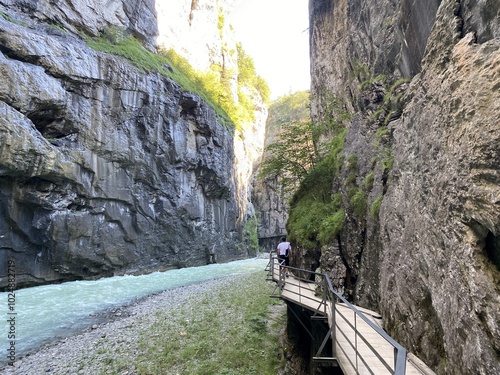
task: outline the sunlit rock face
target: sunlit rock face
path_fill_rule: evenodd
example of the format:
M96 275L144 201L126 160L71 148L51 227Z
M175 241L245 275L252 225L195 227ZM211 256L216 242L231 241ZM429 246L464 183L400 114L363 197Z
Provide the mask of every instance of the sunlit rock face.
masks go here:
M332 190L342 192L346 213L343 231L336 246L322 248L321 266L353 302L382 312L386 330L439 374L500 374L499 354L500 350L500 138L500 6L497 1L379 1L375 2L338 0L322 1L310 0L311 28L312 114L315 119L324 118L329 94L342 99L343 106L352 113L344 149L345 160ZM352 154L356 156L356 188L365 189L367 200L366 215L356 214L350 204L349 187L344 183L350 171L347 161ZM374 77L382 73L391 83L405 77L409 82L400 85L401 100L392 113L380 111L391 88ZM378 197L383 197L380 212L374 216L369 211ZM366 178L372 172L373 184L367 187ZM355 69L364 66L364 77Z
M213 64L218 64L232 67L238 64L230 50L235 48L236 42L228 20L229 15L236 0L222 0L218 1L206 0L195 0L191 1L169 1L163 2L159 1L156 5L159 32L158 43L166 48L172 48L187 58L195 69L206 71L210 69Z
M221 261L244 258L249 255L239 244L248 206L249 166L240 169L236 156L243 158L258 151L259 122L246 128L255 135L255 142L246 144L245 154L235 148L235 134L219 123L214 111L196 96L182 91L177 84L156 73L145 73L122 58L91 50L80 38L81 33L95 35L107 28L119 28L130 33L154 50L158 34L155 1L129 1L105 3L98 1L14 1L0 1L0 10L6 17L0 16L0 178L0 264L6 264L8 259L15 260L18 287L50 282L165 269L172 267L201 265L214 260ZM0 270L0 287L6 286L6 266ZM266 112L263 106L256 118L262 122Z
M188 60L195 69L204 72L223 67L229 76L233 98L238 102L238 76L237 41L233 32L233 26L229 22L231 11L238 0L193 0L183 1L157 2L156 6L159 32L158 43L162 48L173 49ZM256 165L263 151L265 135L264 135L267 116L267 106L262 100L257 93L243 88L244 93L256 103L253 121L243 124L234 135L235 166L237 183L241 187L238 204L241 215L239 220L243 222L256 214L251 197L252 191L252 180L256 169Z

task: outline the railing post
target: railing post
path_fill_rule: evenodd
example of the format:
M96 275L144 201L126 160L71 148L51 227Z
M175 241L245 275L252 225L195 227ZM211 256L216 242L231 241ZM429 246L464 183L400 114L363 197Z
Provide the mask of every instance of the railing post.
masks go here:
M393 349L394 355L394 374L397 374L398 356L398 350L395 346Z
M279 290L280 296L282 291L282 290L284 287L285 280L284 279L283 265L279 262L279 258L278 259L279 280Z
M324 312L327 317L327 296L329 291L328 290L328 285L326 281L326 276L322 275L322 285L323 293L324 311Z
M270 275L272 281L274 278L274 267L272 253L270 250L269 255L269 261L268 266L269 270L268 272L268 276Z
M271 250L269 253L269 269L271 273L271 280L274 280L274 262L273 253Z
M336 307L336 296L330 291L329 290L329 294L331 294L331 300L332 320L332 328L331 326L332 332L332 341L333 339L332 348L332 358L336 358Z
M354 332L355 338L354 336L355 341L354 346L355 346L356 364L356 373L359 373L359 369L358 358L359 357L358 353L357 336L358 336L357 331L357 315L358 314L354 313Z
M394 374L397 375L405 375L406 373L406 349L402 348L401 347L398 351L398 348L394 347L394 358L395 362L394 367Z

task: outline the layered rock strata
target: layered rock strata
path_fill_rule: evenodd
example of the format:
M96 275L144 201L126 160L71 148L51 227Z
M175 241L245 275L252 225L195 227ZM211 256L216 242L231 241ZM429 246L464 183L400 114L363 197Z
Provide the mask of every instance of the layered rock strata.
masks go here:
M248 257L248 252L240 244L249 201L249 178L253 151L251 143L235 152L235 134L222 123L212 109L198 97L182 90L179 85L157 73L143 71L122 58L93 50L83 41L82 35L98 35L107 30L120 30L139 39L152 51L156 49L158 3L151 1L124 1L106 5L99 1L14 1L0 1L0 112L0 265L14 259L17 287L60 281L158 270ZM241 170L236 159L237 153L251 163ZM0 286L7 285L6 266L0 270ZM253 130L259 136L260 128L257 122L247 128L248 134Z
M310 5L311 28L312 116L318 121L333 114L323 112L328 106L328 95L340 98L344 108L354 116L348 127L343 153L345 158L332 190L342 193L346 213L343 230L334 246L326 246L319 255L323 270L331 273L339 288L358 304L382 312L387 331L440 374L490 374L500 372L500 240L500 89L500 7L497 1L464 1L446 0L365 2L338 0L321 1L311 0ZM367 202L363 216L355 211L346 181L353 168L356 174L355 187L365 191ZM371 209L378 201L382 201L380 211Z

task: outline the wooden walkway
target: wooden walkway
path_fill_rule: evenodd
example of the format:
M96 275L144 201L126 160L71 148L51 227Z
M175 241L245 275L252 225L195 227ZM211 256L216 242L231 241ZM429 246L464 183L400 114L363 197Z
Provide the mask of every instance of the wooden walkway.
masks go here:
M326 357L320 354L323 348L322 346L314 359L321 361L336 361L345 375L362 375L366 374L379 375L389 374L404 375L436 375L428 367L417 358L408 352L381 328L381 317L378 313L352 305L332 289L330 281L325 275L298 269L290 268L292 274L287 278L282 274L276 258L271 255L268 267L268 276L277 283L275 291L281 299L301 306L311 311L311 316L328 320L328 325L330 329L324 342L332 339L332 357Z

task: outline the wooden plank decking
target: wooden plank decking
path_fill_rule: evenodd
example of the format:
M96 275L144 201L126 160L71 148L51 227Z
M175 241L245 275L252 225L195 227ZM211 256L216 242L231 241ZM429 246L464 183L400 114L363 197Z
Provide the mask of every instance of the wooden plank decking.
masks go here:
M373 374L377 375L394 374L395 368L395 350L393 345L376 330L373 326L381 327L381 317L378 313L358 307L354 307L373 324L368 323L346 304L337 302L333 313L331 302L324 300L321 291L317 293L317 283L291 276L280 280L279 266L274 266L269 268L269 274L276 283L280 298L299 305L310 310L312 314L327 317L330 329L335 321L335 328L332 332L332 338L335 344L335 354L338 363L345 375L358 374ZM405 375L430 375L435 374L417 359L412 361L413 355L407 355L405 362Z

